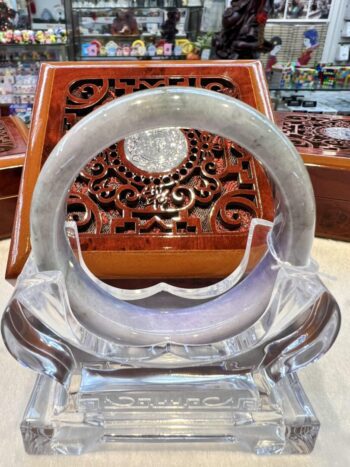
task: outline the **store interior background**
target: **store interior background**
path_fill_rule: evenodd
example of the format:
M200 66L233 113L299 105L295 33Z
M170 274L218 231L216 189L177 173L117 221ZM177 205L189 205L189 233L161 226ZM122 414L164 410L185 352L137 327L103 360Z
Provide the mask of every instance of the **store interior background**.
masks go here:
M187 60L213 59L211 36L220 30L222 14L231 0L0 0L0 116L17 115L29 127L41 63L51 61L88 61ZM265 29L265 38L275 44L274 50L259 57L265 69L274 110L282 112L298 112L345 116L350 116L350 0L273 0L276 12L268 18ZM335 213L331 220L332 235L316 239L312 255L319 264L325 282L337 299L343 314L342 332L332 351L318 363L302 371L301 379L322 423L319 440L311 459L283 457L285 466L348 466L350 422L348 417L350 380L344 376L348 371L350 321L345 313L350 304L347 290L350 255L350 242L327 239L348 240L350 236L347 218L348 200L334 198L341 189L348 192L348 170L333 170L331 166L318 189L327 198L323 188L328 184L330 193L326 208ZM49 465L46 457L28 459L24 452L19 425L35 376L33 372L23 370L0 343L2 378L12 383L3 385L1 413L5 422L0 439L0 452L7 465ZM179 465L186 462L195 465L228 465L247 462L247 455L236 454L233 459L228 450L217 453L216 447L180 452L160 445L143 451L139 444L132 449L118 451L118 462L122 465ZM10 243L8 230L0 244L0 310L4 309L13 291L12 285L4 279ZM179 11L175 42L168 46L161 40L162 26L168 17L168 12ZM90 454L80 465L111 465L117 462L112 450L108 453ZM249 465L279 466L282 459L252 458ZM349 129L340 143L340 166L347 157L344 153L349 149ZM17 202L18 185L10 200L13 213ZM309 54L308 65L298 66L298 59L307 60ZM124 19L119 25L115 18L120 12ZM339 232L339 224L337 216L342 219L343 231ZM19 180L23 165L15 169ZM341 125L349 124L345 118ZM59 465L57 460L51 465Z
M44 61L85 60L153 60L205 59L213 58L212 38L222 27L222 16L230 1L224 0L19 0L4 0L0 5L0 101L1 115L18 115L29 125L40 65ZM265 38L276 46L270 53L261 54L260 58L266 70L272 99L275 110L296 111L348 115L350 111L350 2L346 0L273 0L274 11L269 17L265 27ZM164 23L177 13L175 42L164 40Z

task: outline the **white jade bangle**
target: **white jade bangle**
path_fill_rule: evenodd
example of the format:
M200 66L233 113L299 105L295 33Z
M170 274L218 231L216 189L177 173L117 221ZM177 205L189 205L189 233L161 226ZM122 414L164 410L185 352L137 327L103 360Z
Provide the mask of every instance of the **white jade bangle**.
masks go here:
M252 153L263 165L275 185L278 221L272 229L274 248L281 259L296 265L304 265L308 263L314 233L315 209L312 187L303 163L295 148L276 126L255 110L242 102L215 92L185 87L169 87L139 92L115 100L99 108L81 120L65 135L52 152L42 170L34 192L31 213L31 241L34 258L40 270L60 270L64 274L71 307L74 313L83 326L93 333L112 342L134 345L149 345L167 342L183 344L202 344L215 342L242 332L260 318L270 300L276 274L275 268L271 268L276 260L269 252L258 266L242 282L219 297L204 303L174 310L152 310L122 301L109 293L87 275L76 259L65 236L64 227L68 191L79 171L95 156L105 148L134 133L149 129L168 127L191 128L205 130L236 142Z

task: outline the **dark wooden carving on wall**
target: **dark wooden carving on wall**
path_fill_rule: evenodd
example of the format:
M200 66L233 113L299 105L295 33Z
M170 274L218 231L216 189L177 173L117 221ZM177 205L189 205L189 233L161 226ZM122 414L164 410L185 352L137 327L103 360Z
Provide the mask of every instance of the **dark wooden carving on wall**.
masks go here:
M231 0L230 5L224 12L222 22L222 30L214 36L213 41L214 50L217 57L223 59L254 59L259 58L260 53L266 53L273 49L273 44L265 39L264 35L265 25L269 14L273 9L273 0Z

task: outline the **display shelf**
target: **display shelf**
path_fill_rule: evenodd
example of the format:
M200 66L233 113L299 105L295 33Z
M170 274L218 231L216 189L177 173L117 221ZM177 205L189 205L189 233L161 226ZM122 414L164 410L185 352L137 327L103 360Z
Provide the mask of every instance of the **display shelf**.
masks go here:
M63 43L47 44L15 44L11 43L7 44L2 44L1 42L0 47L1 48L14 47L18 48L33 47L67 47L68 45L67 43Z
M124 56L104 50L102 56L99 49L123 46L129 41L132 48L132 42L141 39L144 43L143 47L147 48L151 45L156 47L163 46L163 41L168 45L175 47L175 40L182 40L195 41L199 33L203 8L203 3L188 6L184 5L171 6L167 4L163 6L163 2L159 0L153 5L132 5L131 1L127 6L115 5L105 6L93 6L71 5L68 14L72 21L72 41L74 45L74 56L76 60L116 60L181 59L185 57L185 49L181 55L151 56L141 54L130 56ZM178 19L171 18L171 12L178 11ZM166 22L170 22L170 37L168 29ZM97 55L93 56L96 50L89 50L97 47ZM180 43L179 47L184 47L185 44ZM123 31L127 34L119 33Z
M297 25L304 24L309 24L328 23L329 19L282 19L277 18L275 19L270 19L269 18L268 23L295 24L299 24Z
M102 38L129 39L133 39L133 40L146 38L149 39L154 38L161 39L161 35L156 33L155 34L151 33L139 33L141 34L133 35L125 35L103 34L80 34L81 39L82 38L91 39L98 37L98 38ZM188 37L184 34L177 34L175 39L180 39Z
M281 87L269 87L270 92L271 91L288 91L297 92L302 91L306 92L327 91L338 91L336 92L342 91L346 91L350 92L350 87L346 88L345 87L327 88L322 87L310 88L303 88L293 87L289 88Z
M45 62L58 62L62 61L61 59L49 58L24 59L18 58L19 59L14 58L2 59L0 57L0 66L3 65L20 64L27 63L32 64L40 62L40 63Z
M195 6L180 6L176 7L156 6L139 6L117 7L72 7L73 12L74 11L89 11L87 12L96 11L107 11L128 10L136 10L134 9L150 10L159 9L168 11L172 11L175 9L186 9L193 10L197 9L201 11L202 7L201 5L197 5Z
M80 60L88 61L92 60L97 61L127 61L150 60L185 60L187 55L182 55L176 56L172 55L168 56L168 55L145 56L88 56L78 55Z

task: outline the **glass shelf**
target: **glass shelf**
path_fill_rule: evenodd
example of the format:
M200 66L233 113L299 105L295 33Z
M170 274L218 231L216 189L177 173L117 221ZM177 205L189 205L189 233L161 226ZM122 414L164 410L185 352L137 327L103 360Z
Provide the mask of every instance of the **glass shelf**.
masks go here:
M79 34L79 37L82 38L91 39L96 37L103 38L131 39L135 39L133 40L148 38L146 39L154 38L161 39L161 35L156 33L155 34L151 33L139 33L141 34L133 35L124 35L102 34ZM187 37L185 33L180 35L176 35L176 39L180 39L185 38Z
M177 56L171 55L167 56L163 55L149 56L96 56L87 56L79 55L79 59L83 61L88 61L92 60L101 61L127 61L150 60L185 60L187 55L181 55Z
M335 92L342 91L350 91L350 87L341 87L327 88L323 87L311 88L301 88L295 87L289 88L285 88L269 87L270 92L271 91L282 91L297 92L301 91L301 92L330 91L337 91Z
M61 59L49 58L38 58L34 59L26 58L23 59L19 58L17 59L11 58L7 59L0 59L0 65L12 65L17 64L15 65L22 64L26 64L26 63L30 64L34 64L38 62L55 62L62 61Z
M179 6L175 7L163 6L142 6L108 7L72 7L73 12L74 11L105 11L126 10L130 9L132 10L139 9L148 10L152 10L159 9L163 10L186 9L190 9L192 10L197 9L199 10L203 8L200 4L196 6Z
M18 48L27 47L67 47L68 45L67 43L63 43L47 44L18 44L10 43L8 44L0 44L0 48L13 47L20 47Z

